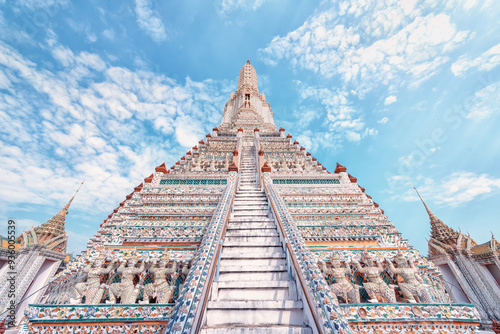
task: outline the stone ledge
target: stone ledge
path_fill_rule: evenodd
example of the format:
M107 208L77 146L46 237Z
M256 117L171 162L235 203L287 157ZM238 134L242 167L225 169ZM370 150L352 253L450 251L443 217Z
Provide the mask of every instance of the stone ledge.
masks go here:
M416 304L399 303L395 304L376 303L372 304L340 304L341 312L349 322L392 322L406 322L410 321L417 322L423 321L444 322L451 322L449 321L479 323L479 320L475 312L473 304Z
M117 304L79 305L62 305L40 304L35 304L28 307L25 312L26 317L30 323L40 323L44 322L48 323L85 322L133 321L155 321L168 320L175 304Z

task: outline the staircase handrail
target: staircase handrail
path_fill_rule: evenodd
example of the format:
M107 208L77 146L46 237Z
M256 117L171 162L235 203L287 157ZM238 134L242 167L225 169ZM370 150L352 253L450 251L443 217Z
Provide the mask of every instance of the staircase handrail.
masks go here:
M227 225L230 218L234 202L237 187L235 190L232 195L230 203L231 208L231 212L225 218L217 248L216 253L214 257L214 261L209 270L210 274L206 287L211 288L215 275L218 281L218 273L220 266L220 261L223 244L223 240L225 236ZM199 313L198 320L196 324L195 329L193 333L198 333L200 332L203 321L204 314L207 306L206 305L211 294L209 290L204 295L202 294L203 298L202 302L198 305L199 309ZM238 180L237 184L239 185L240 175L241 173L239 168L237 176ZM198 314L198 311L194 314Z
M261 174L260 164L258 152L260 151L260 138L254 137L254 141L255 153L254 151L255 159L255 163L257 171L256 172L256 184L260 187L258 188L262 189Z
M267 186L263 180L261 180L265 191L269 209L273 208L272 209L276 220L280 229L282 235L284 239L284 246L286 255L287 267L289 278L291 278L290 261L291 260L305 296L308 305L314 320L315 326L319 333L324 333L321 323L318 318L317 311L316 307L315 307L306 285L305 280L302 276L293 252L290 247L290 245L286 236L285 230L282 222L275 207L274 203L268 195L268 190Z

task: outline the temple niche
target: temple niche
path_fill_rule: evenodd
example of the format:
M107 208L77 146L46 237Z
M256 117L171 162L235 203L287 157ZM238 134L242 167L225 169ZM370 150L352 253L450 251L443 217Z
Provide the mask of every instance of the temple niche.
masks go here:
M472 300L461 300L446 282L451 268L424 258L398 230L382 209L342 164L329 171L283 128L276 127L270 104L259 90L256 70L248 61L240 70L237 89L229 97L223 111L221 123L169 167L164 162L152 169L99 226L84 252L71 260L63 270L52 278L53 283L27 308L22 326L28 333L98 333L102 332L181 333L342 333L476 333L481 321ZM469 250L470 255L479 258L467 239L450 232L455 241ZM449 244L441 238L431 247L442 247L449 258ZM471 270L469 262L461 259L464 269ZM483 263L488 269L492 261Z

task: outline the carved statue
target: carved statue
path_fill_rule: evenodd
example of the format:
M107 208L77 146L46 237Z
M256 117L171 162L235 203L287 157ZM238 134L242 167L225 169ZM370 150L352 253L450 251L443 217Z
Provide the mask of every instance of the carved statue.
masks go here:
M201 162L197 161L200 159L193 159L192 164L192 171L202 171L201 164Z
M208 162L209 163L208 167L208 171L216 171L216 167L215 165L216 163L215 158L213 155Z
M167 275L171 275L176 272L177 264L175 261L170 269L167 267L169 262L170 254L168 251L165 251L160 258L159 261L155 261L154 265L150 267L149 271L154 274L154 283L147 284L144 288L143 303L149 302L149 297L156 298L158 304L165 304L169 302L172 296L173 292L173 286L169 284L166 278Z
M431 284L433 288L431 292L436 302L443 303L450 303L451 301L449 295L448 295L444 286L442 282L439 278L431 276Z
M289 171L289 170L286 157L284 156L286 155L282 155L282 159L280 169L280 173L281 171L285 172Z
M324 273L333 276L335 280L335 283L330 285L331 291L340 296L344 299L346 303L360 303L359 289L352 284L346 277L346 275L351 275L351 269L341 265L340 259L337 252L333 251L330 257L330 263L332 264L332 268L328 268L324 262L320 262Z
M297 172L299 172L303 171L302 167L301 166L301 162L297 156L296 154L293 161L294 162L293 165L293 170Z
M85 295L85 304L90 304L92 305L99 304L101 300L106 287L106 285L100 283L100 279L101 275L110 273L113 269L116 260L114 260L106 267L102 267L105 262L105 255L101 254L91 263L82 269L88 274L86 282L76 283L74 292L76 295L76 299L70 299L70 304L80 304Z
M398 283L403 294L407 299L409 303L416 303L414 296L416 294L422 303L432 303L432 296L427 285L423 281L418 272L418 269L411 260L409 265L408 262L398 248L395 260L399 268L395 268L391 260L385 259L391 271L395 274L399 274L403 278L405 282Z
M362 267L358 261L354 260L352 262L357 268L360 273L364 274L368 282L364 283L364 287L370 298L369 302L374 303L381 302L396 303L396 299L394 289L387 285L380 276L384 269L379 261L375 264L370 254L365 250L361 259L365 266L366 267Z
M122 262L117 270L117 274L121 274L121 283L112 283L109 288L109 301L106 303L116 303L116 298L121 297L121 304L133 304L135 303L140 291L139 286L134 285L134 276L144 271L145 263L150 261L148 260L141 262L140 267L135 267L138 262L138 257L134 254L129 258L128 263Z

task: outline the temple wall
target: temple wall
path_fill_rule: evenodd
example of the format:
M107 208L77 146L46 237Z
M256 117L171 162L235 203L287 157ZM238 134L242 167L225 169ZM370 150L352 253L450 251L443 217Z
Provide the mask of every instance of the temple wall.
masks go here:
M458 303L469 303L470 301L465 294L461 288L460 283L455 276L452 271L449 265L447 263L438 265L438 267L443 275L448 292L454 301Z
M59 265L60 261L54 261L46 259L42 264L36 275L35 275L29 288L25 293L22 298L28 298L23 301L17 306L16 317L17 323L19 323L23 317L25 308L30 304L32 304L36 302L43 290L39 290L47 284L49 280L51 275Z
M488 270L488 271L490 275L491 275L497 286L498 287L500 288L500 268L495 264L489 264L484 267Z

